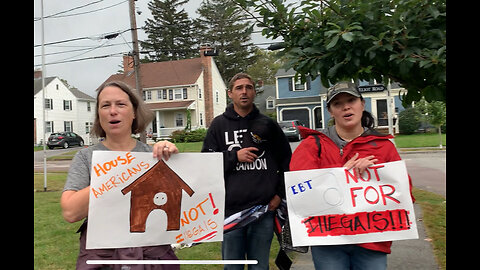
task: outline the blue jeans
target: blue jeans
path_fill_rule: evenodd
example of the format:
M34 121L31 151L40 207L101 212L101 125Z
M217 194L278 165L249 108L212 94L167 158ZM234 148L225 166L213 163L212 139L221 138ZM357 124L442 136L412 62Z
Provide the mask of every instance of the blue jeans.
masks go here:
M269 269L269 257L271 244L273 236L274 216L274 211L268 211L258 220L249 224L246 226L229 232L224 234L224 238L222 244L222 259L227 260L257 260L259 264L248 264L248 270L265 270ZM244 265L233 265L225 265L223 270L244 270Z
M314 246L311 247L312 258L316 270L364 270L387 270L387 254L382 252L370 250L353 244L351 245L336 245Z

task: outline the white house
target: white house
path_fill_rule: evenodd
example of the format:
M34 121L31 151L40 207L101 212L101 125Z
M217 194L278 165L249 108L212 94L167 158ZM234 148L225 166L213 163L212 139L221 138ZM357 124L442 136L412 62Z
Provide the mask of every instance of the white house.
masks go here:
M42 89L41 71L34 72L34 145L43 144L43 133L45 132L46 141L52 132L73 132L79 135L83 138L85 145L89 145L94 143L94 139L90 137L90 130L93 125L95 114L95 110L96 102L94 98L86 94L75 88L70 89L57 77L49 77L45 78L45 89ZM45 123L46 130L43 129L43 110L45 110ZM42 99L43 91L45 91L45 104L42 104Z
M143 98L149 108L154 112L155 118L147 128L147 134L155 138L168 138L173 131L185 129L189 116L191 123L191 129L208 128L214 117L224 112L226 105L226 86L214 61L212 55L215 55L210 47L205 46L200 48L200 57L196 58L172 61L141 63L140 67L142 80ZM105 82L118 80L126 83L135 89L135 72L133 66L133 56L124 56L123 65L125 71L121 74L113 74Z

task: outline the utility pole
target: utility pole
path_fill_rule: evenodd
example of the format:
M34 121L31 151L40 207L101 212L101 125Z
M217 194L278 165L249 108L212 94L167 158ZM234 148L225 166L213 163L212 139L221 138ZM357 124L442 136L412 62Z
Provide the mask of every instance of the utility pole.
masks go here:
M392 111L391 104L392 106L391 93L390 94L391 87L391 82L390 78L387 78L387 107L388 125L388 133L392 135L394 135L393 124Z
M41 47L42 67L41 71L42 89L42 99L43 113L42 111L43 117L43 144L43 158L44 188L44 192L48 191L47 190L47 170L46 157L47 159L46 150L46 145L47 143L45 134L46 130L46 119L45 96L45 91L46 93L45 84L45 59L44 25L44 2L45 1L41 0Z
M139 94L139 95L141 99L143 95L142 91L143 92L141 84L140 65L139 52L138 41L136 21L135 12L135 3L133 3L137 0L129 0L129 9L130 21L132 37L133 50L134 66L136 86L136 88ZM144 143L146 143L146 136L145 132L141 132L140 135L140 140Z

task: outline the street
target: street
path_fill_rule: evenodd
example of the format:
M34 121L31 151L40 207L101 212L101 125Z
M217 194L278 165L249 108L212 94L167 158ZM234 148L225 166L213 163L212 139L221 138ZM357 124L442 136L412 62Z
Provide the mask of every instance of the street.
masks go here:
M47 161L47 172L67 172L71 164L71 160L61 161ZM34 172L43 172L43 166L44 166L43 162L44 154L43 150L34 152ZM62 148L46 149L46 154L47 158L53 156L60 155L64 153L76 150L80 147L77 146L65 149Z
M446 150L442 151L426 151L400 152L401 159L406 161L407 170L412 180L413 186L422 189L439 194L446 197ZM290 142L292 153L301 142Z

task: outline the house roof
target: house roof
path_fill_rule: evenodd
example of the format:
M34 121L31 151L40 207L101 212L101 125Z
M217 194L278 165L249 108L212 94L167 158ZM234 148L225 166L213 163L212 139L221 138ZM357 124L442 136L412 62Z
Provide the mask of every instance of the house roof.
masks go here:
M140 63L141 73L140 71L141 76L142 88L146 89L148 88L172 86L194 84L197 80L203 70L201 60L201 58L195 58L191 59L186 59L182 60L158 62L144 63ZM125 74L115 74L110 76L105 82L117 80L123 81L135 89L135 71L131 71Z
M40 78L35 79L34 77L34 96L39 92L42 90L42 82L41 78ZM57 77L46 77L45 80L45 86L47 86L50 82L56 78Z
M76 98L81 99L95 101L95 98L77 89L78 88L73 88L69 89L67 88ZM42 82L41 78L34 78L34 96L39 92L42 90ZM46 77L45 80L45 87L49 84L56 78L59 78L55 76L52 77Z
M146 103L146 105L149 109L154 110L176 109L181 108L186 108L191 105L194 101L195 100L189 100L185 101L181 101L167 102L149 103Z

